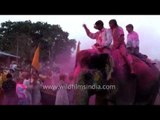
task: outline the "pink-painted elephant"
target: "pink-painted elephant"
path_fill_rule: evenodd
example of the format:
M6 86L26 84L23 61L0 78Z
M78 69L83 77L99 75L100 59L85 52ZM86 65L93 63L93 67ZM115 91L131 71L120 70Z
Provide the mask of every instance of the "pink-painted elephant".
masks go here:
M160 75L158 70L155 66L151 64L150 66L138 58L134 56L132 56L134 63L133 67L135 72L135 76L134 77L130 74L130 70L128 65L127 63L120 54L118 50L113 51L111 55L103 53L104 54L99 54L91 50L83 50L78 53L77 59L77 63L74 72L74 76L78 85L98 85L102 87L104 85L114 85L117 87L113 90L103 89L76 89L75 94L75 104L80 105L87 105L89 101L90 96L94 94L96 94L96 104L99 105L106 105L110 103L117 105L132 105L139 104L144 105L149 104L153 104L158 93L159 87L159 77ZM108 79L108 75L109 71L113 68L113 71L110 79ZM112 59L114 64L114 67L111 63L110 59Z

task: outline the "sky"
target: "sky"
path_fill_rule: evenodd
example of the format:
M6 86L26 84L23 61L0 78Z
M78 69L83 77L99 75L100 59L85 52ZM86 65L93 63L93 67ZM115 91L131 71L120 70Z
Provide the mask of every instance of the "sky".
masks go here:
M135 31L139 34L140 44L140 52L147 55L147 56L153 60L158 59L160 60L160 15L0 15L0 23L11 20L10 21L14 22L17 21L22 21L31 20L31 22L36 22L38 21L43 22L47 22L48 24L55 25L59 24L63 31L65 31L69 33L69 39L76 39L76 40L81 42L80 49L89 49L95 42L95 40L91 39L87 36L83 27L81 26L85 23L92 33L98 31L93 28L94 24L97 20L102 20L104 23L104 27L109 28L109 24L108 23L110 19L116 19L119 26L123 28L125 35L125 43L126 41L127 32L125 26L128 24L133 24L134 28L134 32Z

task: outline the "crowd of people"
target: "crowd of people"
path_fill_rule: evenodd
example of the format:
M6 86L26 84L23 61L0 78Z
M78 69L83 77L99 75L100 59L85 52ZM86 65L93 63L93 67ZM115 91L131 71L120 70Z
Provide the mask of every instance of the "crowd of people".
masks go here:
M51 68L54 67L50 65L42 67L43 68L40 72L34 71L31 70L31 66L29 69L19 69L18 66L15 61L10 64L10 65L8 70L0 69L0 104L3 105L74 105L74 90L70 89L59 89L59 87L56 88L58 89L50 89L52 88L44 89L43 85L44 86L51 85L60 86L64 86L72 84L75 84L74 81L72 74L68 73L67 74L61 73L59 72L61 71L55 71ZM126 29L128 32L127 39L127 43L125 43L124 32L122 28L118 25L116 20L113 19L109 21L109 24L110 28L104 28L104 24L102 20L95 21L94 28L98 30L98 32L94 33L91 32L85 24L83 26L85 30L87 35L92 39L96 39L96 42L92 47L96 52L101 53L105 52L106 53L110 54L111 51L118 50L126 61L127 61L129 66L130 66L131 72L133 74L134 74L134 70L132 68L133 61L131 56L129 54L135 55L144 61L147 62L147 56L144 55L139 52L139 38L138 33L134 31L134 28L132 24L130 24L126 25Z
M73 84L73 78L71 74L67 73L60 73L60 71L50 68L52 67L46 66L40 71L38 72L35 70L31 70L31 71L23 69L24 70L19 70L17 65L15 61L10 64L10 68L7 70L1 69L0 74L0 105L73 105L74 103L73 97L74 93L72 89L62 88L64 89L59 89L58 85L59 86L63 86ZM56 89L55 89L49 86L52 86L57 86ZM50 97L46 97L46 95L50 95Z

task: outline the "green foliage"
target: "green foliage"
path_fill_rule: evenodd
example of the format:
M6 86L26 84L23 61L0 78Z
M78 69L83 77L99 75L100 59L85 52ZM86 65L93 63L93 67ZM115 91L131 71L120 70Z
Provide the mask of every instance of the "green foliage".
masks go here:
M70 39L68 38L69 34L68 32L63 31L59 25L51 25L47 23L41 22L32 23L31 21L25 21L15 22L7 21L2 23L1 22L0 33L0 50L3 51L11 53L19 56L24 59L29 60L31 61L35 50L39 43L40 43L41 52L40 56L42 61L47 60L54 60L54 59L57 55L62 53L65 52L70 57L73 51L76 47L76 40L74 39Z

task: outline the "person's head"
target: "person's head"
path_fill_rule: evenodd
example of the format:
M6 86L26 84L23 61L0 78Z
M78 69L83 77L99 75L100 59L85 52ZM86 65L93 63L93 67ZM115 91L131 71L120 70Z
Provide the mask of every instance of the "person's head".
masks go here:
M66 75L64 74L60 74L59 76L59 80L65 81L66 77Z
M39 75L34 73L31 75L31 78L35 81L37 81L39 77Z
M115 19L111 19L109 22L109 25L111 29L116 28L118 25L116 20Z
M34 85L36 85L38 80L39 80L39 75L37 74L31 74L31 83Z
M73 75L71 74L69 74L68 78L71 82L73 79Z
M12 76L9 72L6 76L7 79L12 79Z
M5 95L13 93L15 93L16 89L16 82L15 82L11 80L6 80L8 81L4 81L2 85L2 89L3 89Z
M15 72L15 70L11 69L9 69L9 72L12 74L16 73Z
M16 64L16 61L12 61L11 64Z
M21 77L24 79L29 79L30 77L30 73L26 71L24 71L21 73Z
M0 73L3 73L3 69L4 68L0 67Z
M134 28L132 24L128 24L127 26L126 24L126 30L129 32L127 33L131 33L132 32Z
M100 30L104 28L104 24L102 20L99 20L95 22L94 27L95 29Z
M19 76L16 80L16 83L23 84L24 79L20 77Z

